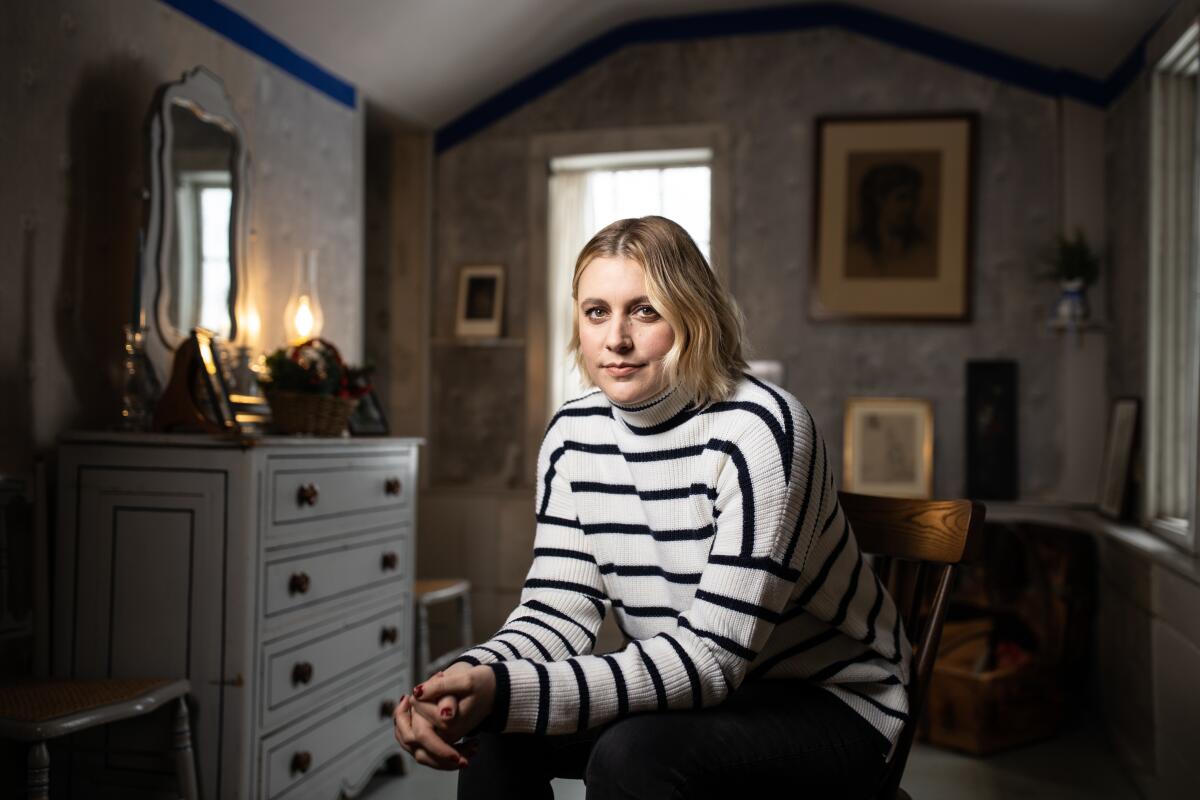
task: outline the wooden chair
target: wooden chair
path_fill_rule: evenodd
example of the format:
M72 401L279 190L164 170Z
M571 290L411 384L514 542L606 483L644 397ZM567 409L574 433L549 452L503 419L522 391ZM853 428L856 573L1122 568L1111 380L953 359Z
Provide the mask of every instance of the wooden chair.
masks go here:
M414 592L417 610L417 681L423 680L435 672L444 668L473 643L473 627L471 611L471 583L462 577L445 579L423 579L414 581ZM436 656L431 655L431 632L429 620L429 606L452 601L456 602L461 646Z
M904 616L905 629L914 650L908 690L910 719L892 753L875 800L907 800L908 796L899 786L915 734L940 641L954 564L977 560L982 548L982 531L986 510L983 504L967 500L920 500L877 497L841 492L839 498L862 552L875 556L874 567Z
M136 679L58 680L31 681L0 687L0 737L29 742L27 797L31 800L46 800L49 796L49 755L46 741L95 726L149 713L174 699L175 709L171 748L174 759L179 792L185 800L197 800L198 795L188 713L185 696L191 688L188 680Z

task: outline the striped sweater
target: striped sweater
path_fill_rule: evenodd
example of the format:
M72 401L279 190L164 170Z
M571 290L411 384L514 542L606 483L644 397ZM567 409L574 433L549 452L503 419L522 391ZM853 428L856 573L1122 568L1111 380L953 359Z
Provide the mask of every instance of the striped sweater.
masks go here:
M635 713L716 706L747 679L806 679L836 695L894 743L907 717L906 684L911 653L896 607L862 555L839 504L824 445L806 408L787 392L748 376L728 400L697 410L672 391L638 408L617 407L598 390L564 405L550 423L539 454L534 558L517 607L490 640L467 651L459 661L491 665L498 679L491 727L504 732L573 733ZM624 650L593 656L596 633L609 607L628 642Z

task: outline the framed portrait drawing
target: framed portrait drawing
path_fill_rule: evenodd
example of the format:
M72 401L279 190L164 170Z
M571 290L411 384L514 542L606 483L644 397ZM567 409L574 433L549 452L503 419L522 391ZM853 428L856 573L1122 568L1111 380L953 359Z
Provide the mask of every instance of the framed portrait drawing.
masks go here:
M499 337L501 333L504 293L504 267L497 265L483 266L465 266L460 268L455 333L459 337Z
M811 315L817 319L850 318L964 320L969 317L975 115L969 114L894 117L826 117L817 119L816 144L815 252L810 300Z
M1128 509L1130 473L1134 451L1137 443L1140 403L1138 399L1133 397L1121 397L1113 401L1098 493L1098 510L1106 516L1116 519L1121 519L1126 516Z
M900 497L927 498L932 495L933 417L931 404L928 400L908 398L870 398L858 397L847 399L844 420L843 488L848 491L865 494Z

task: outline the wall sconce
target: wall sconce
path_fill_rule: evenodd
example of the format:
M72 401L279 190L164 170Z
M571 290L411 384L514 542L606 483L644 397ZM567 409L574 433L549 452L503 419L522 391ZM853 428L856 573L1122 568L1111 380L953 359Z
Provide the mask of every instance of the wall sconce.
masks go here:
M317 251L313 249L306 252L301 251L298 255L294 285L284 312L285 333L289 344L294 345L319 336L323 328L324 318L317 291Z

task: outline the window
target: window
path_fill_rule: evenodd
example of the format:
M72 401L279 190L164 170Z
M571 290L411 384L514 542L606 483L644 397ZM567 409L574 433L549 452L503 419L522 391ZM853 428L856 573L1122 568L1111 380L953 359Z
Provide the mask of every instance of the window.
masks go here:
M573 360L566 355L571 335L571 284L576 256L596 231L618 219L651 215L667 216L686 229L711 264L711 216L712 150L703 148L677 150L628 152L565 156L551 159L549 186L549 272L547 279L548 409L555 410L562 402L585 392Z
M214 171L184 171L179 175L176 196L178 227L178 275L176 296L172 300L175 318L183 331L199 325L226 336L230 328L229 303L230 279L229 246L229 226L232 198L228 172Z
M1200 440L1197 422L1200 329L1197 311L1197 293L1200 283L1197 266L1197 58L1199 41L1195 25L1161 59L1153 76L1151 138L1150 267L1148 309L1148 372L1145 423L1146 462L1143 503L1146 526L1189 550L1196 549L1197 459Z

